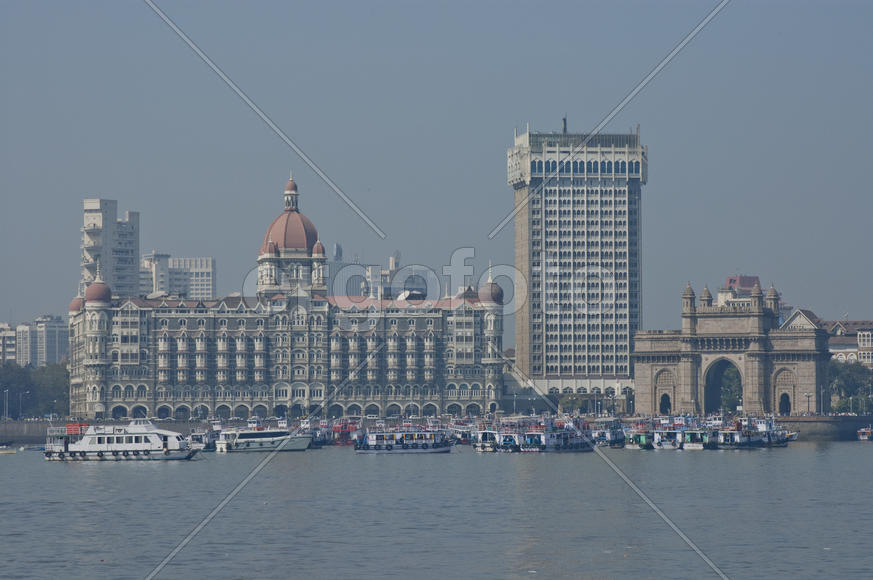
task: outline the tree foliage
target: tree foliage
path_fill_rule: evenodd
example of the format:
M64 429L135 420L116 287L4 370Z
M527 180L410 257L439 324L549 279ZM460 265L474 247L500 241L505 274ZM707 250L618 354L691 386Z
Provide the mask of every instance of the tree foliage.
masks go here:
M16 419L20 417L39 417L51 413L66 414L69 408L69 374L64 364L52 364L37 368L21 367L14 363L7 362L0 366L0 405L5 405L7 397L5 392L8 388L8 409L2 408L2 415Z
M832 359L828 366L828 379L832 394L836 396L838 400L831 406L835 412L865 411L869 413L873 410L873 370L857 362L847 363L839 362Z

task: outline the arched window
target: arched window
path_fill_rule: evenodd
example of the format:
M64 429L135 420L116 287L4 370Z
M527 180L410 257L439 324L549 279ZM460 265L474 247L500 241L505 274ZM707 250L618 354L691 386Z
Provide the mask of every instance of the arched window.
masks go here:
M537 171L538 173L542 173L543 171L543 163L541 160L537 162Z
M612 173L613 171L612 163L611 161L607 161L606 168L606 173Z
M606 173L606 163L605 161L601 161L600 164L600 173Z
M634 172L635 174L639 174L640 172L640 163L641 162L638 161L634 162Z
M596 174L598 173L598 164L595 160L592 164L593 173Z
M625 161L621 161L620 166L620 173L625 174L627 170L626 162Z
M577 161L573 161L572 164L572 169L574 173L578 172L578 163Z

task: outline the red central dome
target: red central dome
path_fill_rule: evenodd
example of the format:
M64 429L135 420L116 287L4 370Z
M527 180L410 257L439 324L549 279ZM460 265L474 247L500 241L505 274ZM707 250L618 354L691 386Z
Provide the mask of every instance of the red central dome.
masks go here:
M318 239L318 232L310 220L299 211L297 186L292 177L287 183L284 190L285 206L285 211L272 222L266 232L260 251L260 255L277 255L281 250L304 251L311 254Z
M277 250L291 250L311 252L318 238L317 230L310 220L298 211L294 210L286 210L273 221L266 232L260 251L261 254L273 253Z

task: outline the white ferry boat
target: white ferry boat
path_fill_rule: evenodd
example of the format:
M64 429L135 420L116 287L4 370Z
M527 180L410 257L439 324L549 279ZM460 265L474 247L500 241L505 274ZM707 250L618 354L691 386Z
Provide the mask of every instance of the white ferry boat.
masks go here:
M857 436L859 441L873 441L873 425L866 427L862 428L857 431Z
M139 460L187 460L195 456L198 450L190 446L188 441L179 433L158 428L147 419L133 419L128 426L73 424L69 424L64 427L49 427L44 455L47 460L60 461L82 461L89 460L108 461Z
M222 431L216 443L216 451L220 453L229 452L249 452L272 451L281 448L282 451L304 451L310 446L312 435L291 433L288 429L286 421L280 421L277 428L264 427L259 418L255 417L249 420L246 429L235 429Z
M452 445L444 430L427 430L412 428L411 429L389 430L380 429L368 431L360 436L355 443L355 452L359 454L413 454L436 453L450 453Z

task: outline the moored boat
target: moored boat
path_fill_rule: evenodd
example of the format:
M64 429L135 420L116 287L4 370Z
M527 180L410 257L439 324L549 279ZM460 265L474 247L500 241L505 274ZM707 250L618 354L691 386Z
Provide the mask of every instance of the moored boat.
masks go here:
M873 425L861 428L857 432L857 436L859 441L873 441Z
M498 445L498 431L491 429L479 429L471 431L471 444L474 450L478 452L496 452Z
M654 450L677 450L682 449L684 431L677 429L655 429L653 435Z
M308 434L290 432L287 427L287 422L280 421L278 428L265 427L258 418L252 418L245 429L235 429L222 431L216 443L216 451L220 453L227 452L255 452L279 450L284 451L305 451L310 445L312 436Z
M64 427L49 427L44 455L47 460L58 461L84 461L88 460L107 461L142 460L187 460L195 456L199 449L192 448L187 440L177 432L159 429L147 419L133 419L128 426L105 425L97 426L77 423L69 424Z
M710 429L693 428L684 430L682 448L684 450L693 450L718 449L717 431Z
M381 429L368 430L355 441L355 452L359 454L409 454L450 453L452 445L444 430L427 430L414 427L409 427L398 429Z

